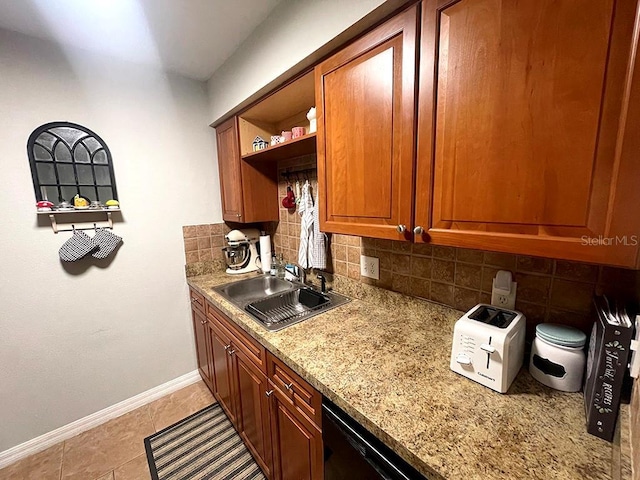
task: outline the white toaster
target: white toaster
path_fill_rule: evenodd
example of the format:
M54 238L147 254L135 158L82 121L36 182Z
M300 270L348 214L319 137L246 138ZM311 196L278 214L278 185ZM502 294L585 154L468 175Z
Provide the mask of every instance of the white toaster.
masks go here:
M507 391L523 364L525 335L525 317L522 313L486 304L478 304L470 310L455 323L450 365L451 370L503 394Z

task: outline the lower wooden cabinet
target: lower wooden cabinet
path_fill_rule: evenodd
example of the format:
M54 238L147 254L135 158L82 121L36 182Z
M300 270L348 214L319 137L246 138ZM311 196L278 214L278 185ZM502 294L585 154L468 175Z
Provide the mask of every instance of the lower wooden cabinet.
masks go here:
M237 351L233 354L235 365L235 377L237 384L237 417L238 421L237 428L241 437L268 478L272 478L272 452L268 388L268 381L266 375L255 366L242 351Z
M209 329L208 322L204 314L195 308L192 308L192 315L197 359L198 369L206 385L213 391L212 375L210 369L212 362L210 358L211 354L209 335Z
M321 427L321 394L226 317L214 307L203 299L204 308L193 308L194 328L200 373L238 432L240 436L268 479L283 480L323 480L323 447Z
M323 478L323 445L320 427L314 423L295 406L291 400L270 381L271 389L271 421L273 452L273 458L275 478L279 480L314 480Z
M237 425L235 398L235 390L233 366L232 350L231 337L218 326L212 323L211 328L212 332L211 337L211 352L213 360L215 387L213 393L220 404L233 424Z

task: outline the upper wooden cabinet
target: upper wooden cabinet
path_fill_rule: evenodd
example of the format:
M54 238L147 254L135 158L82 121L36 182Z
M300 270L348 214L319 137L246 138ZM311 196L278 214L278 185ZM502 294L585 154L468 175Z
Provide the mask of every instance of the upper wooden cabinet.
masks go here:
M241 159L237 117L233 117L216 127L218 160L223 216L224 221L246 223L250 222L273 221L278 220L278 204L276 164L271 162L246 161Z
M395 239L408 239L406 235L397 231L399 225L410 227L413 210L413 173L415 134L415 87L418 8L413 6L370 32L315 67L316 101L318 125L317 144L320 227L322 231Z
M639 129L640 123L640 84L637 80L637 0L593 0L512 2L507 0L471 0L449 1L428 0L423 4L422 21L415 224L426 228L418 241L628 266L637 266L640 195Z
M316 133L309 133L310 125L306 115L314 103L314 80L313 71L308 71L277 89L237 115L216 126L219 170L224 221L247 223L279 220L279 202L277 190L277 161L309 154L316 153ZM307 135L253 152L253 143L257 136L269 143L272 135L279 135L283 131L290 131L294 127L304 127Z

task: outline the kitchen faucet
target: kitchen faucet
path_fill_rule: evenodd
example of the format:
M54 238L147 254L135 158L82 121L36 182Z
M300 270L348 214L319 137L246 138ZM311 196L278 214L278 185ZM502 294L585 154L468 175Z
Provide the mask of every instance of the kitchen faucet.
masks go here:
M293 263L288 266L293 267L293 269L292 270L288 268L287 269L288 272L295 277L300 283L305 284L306 282L306 273L304 269L296 263Z

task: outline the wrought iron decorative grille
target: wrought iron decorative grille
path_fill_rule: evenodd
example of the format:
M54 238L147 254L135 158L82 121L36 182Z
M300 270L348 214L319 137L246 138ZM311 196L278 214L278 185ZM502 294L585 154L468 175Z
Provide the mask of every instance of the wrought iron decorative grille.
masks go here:
M111 199L118 199L111 155L106 143L95 133L83 126L68 122L52 122L38 127L29 137L27 147L34 186L36 201L48 200L54 203L65 201L71 202L74 196L78 194L92 201L98 200L103 203Z

